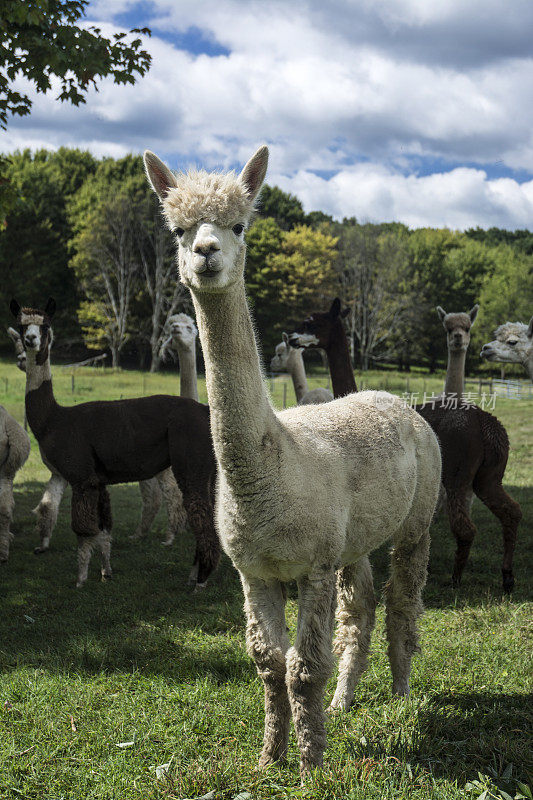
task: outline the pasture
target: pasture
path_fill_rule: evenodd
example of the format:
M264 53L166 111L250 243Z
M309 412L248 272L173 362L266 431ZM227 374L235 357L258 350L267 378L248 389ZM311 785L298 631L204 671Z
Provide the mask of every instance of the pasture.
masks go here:
M193 553L192 535L163 549L164 516L161 512L149 537L141 543L129 542L141 507L137 485L111 487L114 522L113 581L102 585L95 557L84 589L74 589L76 546L70 527L69 492L64 500L49 554L34 556L34 508L49 474L41 463L34 439L30 459L17 477L14 529L16 534L8 564L1 565L0 678L0 797L12 800L157 800L199 797L209 792L224 800L246 792L254 798L443 798L531 798L532 747L531 688L531 582L533 506L533 401L497 399L494 412L506 426L512 446L504 484L524 512L515 557L516 589L511 598L501 597L501 534L495 518L476 500L473 513L478 532L460 590L450 588L450 575L454 544L444 515L433 526L429 577L424 596L426 611L421 623L422 654L414 660L410 700L392 699L381 609L375 629L369 667L359 685L353 710L330 719L324 769L300 788L296 743L292 738L287 765L256 773L263 728L263 689L244 647L242 593L236 573L225 556L205 593L190 595L186 583ZM54 387L57 399L64 404L178 391L177 376L85 368L74 372L54 368ZM0 365L0 402L21 422L25 377L8 361ZM365 388L386 388L399 394L406 390L406 375L369 372L364 377ZM410 376L409 393L440 392L444 377ZM377 591L387 578L388 554L385 547L372 556ZM284 401L283 377L273 381L273 399L279 408ZM294 590L291 586L287 619L292 633L296 623ZM325 384L325 376L311 375L309 388ZM294 403L292 384L287 382L286 403ZM199 382L200 400L206 399L203 380Z

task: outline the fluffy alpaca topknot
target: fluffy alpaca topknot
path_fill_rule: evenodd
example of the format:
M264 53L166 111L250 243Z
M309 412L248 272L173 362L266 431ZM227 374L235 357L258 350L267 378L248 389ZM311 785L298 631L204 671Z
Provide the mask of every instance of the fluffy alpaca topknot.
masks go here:
M513 334L519 337L523 335L528 328L526 324L519 322L506 322L498 327L495 331L494 334L497 340L505 342L508 336Z
M171 230L180 227L187 229L202 221L217 223L220 227L230 227L237 223L245 224L249 221L254 205L250 198L246 188L238 175L233 171L226 173L210 173L204 170L191 170L186 173L177 173L176 178L177 186L169 189L162 203L164 213Z

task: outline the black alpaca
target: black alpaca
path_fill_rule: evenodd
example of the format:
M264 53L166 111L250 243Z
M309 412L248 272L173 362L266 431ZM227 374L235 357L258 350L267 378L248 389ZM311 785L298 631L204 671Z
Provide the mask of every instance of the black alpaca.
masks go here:
M213 521L213 505L216 468L210 432L208 407L191 399L162 395L127 400L90 402L71 407L60 406L54 398L50 365L51 321L57 304L50 298L44 311L21 307L16 300L11 300L10 309L16 319L27 356L26 417L45 459L72 487L72 528L78 539L78 587L86 581L92 549L96 546L102 554L102 578L111 577L110 557L112 520L107 485L149 479L171 466L181 491L190 526L196 539L196 551L194 571L196 585L202 587L219 560L220 547Z

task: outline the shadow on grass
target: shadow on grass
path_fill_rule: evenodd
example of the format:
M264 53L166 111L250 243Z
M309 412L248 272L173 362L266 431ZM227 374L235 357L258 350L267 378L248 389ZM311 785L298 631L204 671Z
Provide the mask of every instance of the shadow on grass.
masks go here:
M347 746L351 756L359 760L366 758L380 760L388 757L429 772L434 776L457 781L460 785L468 780L477 779L479 773L488 774L501 786L499 778L505 772L516 780L530 783L532 770L531 738L533 731L531 712L531 696L526 694L502 694L483 692L434 695L418 712L418 723L413 732L405 733L401 731L391 740L372 739L368 734L357 740L347 740ZM507 792L513 788L509 784Z
M9 669L26 665L67 672L132 671L162 675L175 682L209 675L216 681L230 680L239 675L256 673L243 648L242 593L238 576L225 556L204 593L190 595L187 580L195 544L189 532L171 548L161 547L166 521L161 513L149 537L140 543L130 542L126 537L134 529L140 510L139 490L134 485L111 487L115 534L112 556L115 578L107 585L99 582L99 562L94 555L87 585L79 591L74 588L76 569L76 541L70 529L70 491L64 498L50 553L35 557L34 518L30 512L40 498L42 485L35 482L17 486L16 535L9 563L0 567L2 614L0 621L0 668ZM430 574L425 593L425 606L439 608L474 606L500 600L501 535L498 523L479 502L473 509L479 532L459 592L451 590L449 578L455 545L444 516L433 526ZM516 588L512 601L521 602L532 596L528 578L527 527L533 513L533 490L510 487L509 492L521 502L524 512L515 561ZM380 590L388 574L388 545L373 555L376 590ZM296 596L295 588L290 586L290 597Z

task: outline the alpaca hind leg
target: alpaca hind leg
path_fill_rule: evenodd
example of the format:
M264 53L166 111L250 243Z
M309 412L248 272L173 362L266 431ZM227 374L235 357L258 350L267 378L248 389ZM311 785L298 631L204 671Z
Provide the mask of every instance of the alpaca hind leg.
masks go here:
M219 539L214 527L213 510L210 501L195 493L186 493L183 498L189 524L196 541L196 557L189 578L189 583L195 582L195 589L201 589L205 587L208 577L218 564L221 550Z
M393 693L402 696L408 696L412 654L419 650L418 641L417 620L423 610L421 595L426 581L429 552L429 530L426 530L418 542L401 540L395 545L391 555L391 575L385 589L386 601L386 626L388 642L388 652L393 680Z
M183 531L186 526L187 518L183 502L183 496L175 479L171 468L169 468L156 476L164 499L167 513L167 531L165 540L161 543L165 546L172 546L176 535Z
M37 517L36 529L39 535L40 544L34 548L34 554L40 554L46 552L49 548L50 540L57 520L60 504L68 482L58 474L53 473L48 482L42 497L39 503L33 511Z
M447 491L447 509L451 529L456 541L456 551L452 576L452 585L458 588L477 530L470 516L470 510L472 499L472 493L467 489L459 491Z
M13 538L10 532L10 526L14 507L13 488L13 479L3 476L0 479L0 562L7 562L9 555L9 551L11 539Z
M520 505L509 496L505 491L498 476L492 475L481 475L476 481L474 485L475 492L479 498L499 520L502 526L504 549L502 568L503 591L509 593L514 590L513 559L518 526L522 517L522 511Z
M247 620L246 635L247 651L254 661L258 673L264 683L265 703L265 721L263 746L258 767L263 768L276 761L285 758L287 752L290 722L290 708L285 680L286 672L286 654L289 644L286 627L285 614L285 599L283 595L282 586L278 581L268 584L258 579L249 580L241 574L241 578L245 599L244 607Z
M107 580L112 578L112 570L110 561L111 547L111 538L112 520L111 507L109 493L106 487L101 485L99 489L98 510L100 531L97 542L101 555L101 572L102 580Z
M331 710L338 709L349 710L353 699L354 689L366 667L372 631L375 623L375 611L376 603L373 585L372 572L369 560L365 557L357 563L346 566L337 573L337 618L338 624L333 649L339 657L339 672L336 690L330 706Z
M81 587L87 580L89 564L94 547L102 530L99 525L99 509L100 499L99 482L96 476L72 486L72 501L71 506L72 528L78 539L78 565L77 588Z
M129 538L132 541L138 541L146 537L154 521L161 506L162 500L162 493L156 477L150 479L138 482L142 500L141 519L135 531Z
M287 673L286 678L288 693L300 754L300 770L302 777L312 769L321 766L326 742L324 704L325 685L333 667L333 657L331 648L334 624L336 587L334 569L298 580L299 598L299 611L295 644L287 652Z

